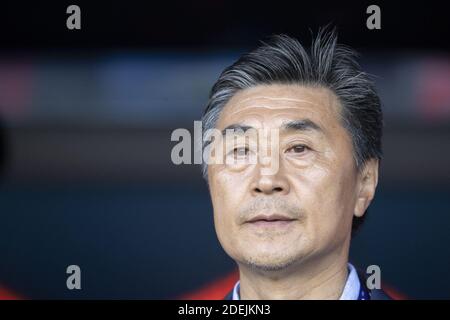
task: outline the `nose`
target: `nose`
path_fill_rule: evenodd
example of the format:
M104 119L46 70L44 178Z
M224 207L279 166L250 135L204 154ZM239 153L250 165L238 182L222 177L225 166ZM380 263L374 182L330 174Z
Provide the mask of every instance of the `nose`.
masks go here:
M251 191L254 196L266 194L264 195L284 195L289 193L289 184L285 177L279 174L273 175L261 175L252 183L251 187Z

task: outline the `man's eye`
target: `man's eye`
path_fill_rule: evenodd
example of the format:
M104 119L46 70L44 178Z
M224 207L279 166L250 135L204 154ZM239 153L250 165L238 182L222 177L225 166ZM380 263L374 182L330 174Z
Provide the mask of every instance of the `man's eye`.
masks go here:
M249 151L250 150L246 147L237 147L239 148L235 148L233 151L234 156L239 157L247 156Z
M306 145L296 145L294 146L289 148L287 151L288 152L299 154L303 153L309 149Z

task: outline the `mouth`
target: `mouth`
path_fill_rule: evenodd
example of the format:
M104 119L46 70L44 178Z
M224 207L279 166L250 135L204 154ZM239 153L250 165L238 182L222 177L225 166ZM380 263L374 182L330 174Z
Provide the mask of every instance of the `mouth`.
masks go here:
M295 219L290 217L277 214L271 214L269 215L259 215L254 217L247 221L245 222L248 224L258 227L281 227L288 226L298 219Z

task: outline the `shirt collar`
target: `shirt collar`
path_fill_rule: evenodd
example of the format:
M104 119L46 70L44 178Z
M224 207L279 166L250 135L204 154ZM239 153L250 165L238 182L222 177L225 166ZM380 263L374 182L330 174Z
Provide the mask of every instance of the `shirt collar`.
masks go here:
M358 300L361 285L355 267L350 263L348 263L348 276L342 293L339 300ZM240 288L240 281L237 281L234 287L232 296L232 300L240 300L239 292Z

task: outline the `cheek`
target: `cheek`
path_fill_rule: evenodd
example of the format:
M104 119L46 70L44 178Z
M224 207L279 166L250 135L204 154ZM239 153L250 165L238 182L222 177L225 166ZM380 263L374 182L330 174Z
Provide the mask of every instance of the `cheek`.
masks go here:
M238 211L244 200L245 191L244 182L239 182L238 178L223 172L215 172L215 174L211 175L210 184L210 190L213 207L214 221L214 225L217 237L222 247L230 256L234 256L238 254L237 248L241 246L239 244L240 240L237 222Z
M297 197L303 205L309 216L309 227L314 229L314 233L326 235L327 234L333 235L340 227L347 228L350 222L353 214L352 205L354 205L354 193L355 181L351 163L345 162L341 162L338 166L335 161L332 165L325 165L322 163L317 163L309 168L297 173L295 179L297 182Z
M235 221L239 207L242 202L242 197L245 193L243 189L244 184L239 177L222 172L214 172L210 180L210 188L214 214L214 221L218 232L230 232L235 224Z

